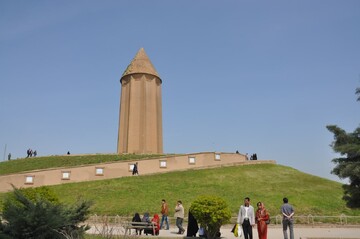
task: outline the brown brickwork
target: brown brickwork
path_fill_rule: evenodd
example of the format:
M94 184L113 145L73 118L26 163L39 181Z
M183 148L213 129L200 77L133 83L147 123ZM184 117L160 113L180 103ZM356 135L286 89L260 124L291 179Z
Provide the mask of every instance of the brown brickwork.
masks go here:
M162 120L162 107L161 86L162 82L159 76L145 52L143 48L141 48L123 74L120 80L121 84L121 91L120 110L119 123L118 142L117 153L155 154L163 153Z

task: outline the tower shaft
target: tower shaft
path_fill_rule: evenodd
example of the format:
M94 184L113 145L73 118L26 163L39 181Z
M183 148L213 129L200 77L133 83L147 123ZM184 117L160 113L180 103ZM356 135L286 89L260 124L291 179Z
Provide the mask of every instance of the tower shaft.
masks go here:
M120 80L121 84L120 114L119 121L118 144L117 151L119 154L123 153L152 154L163 153L162 124L162 107L161 86L162 82L142 48L138 53L130 64Z

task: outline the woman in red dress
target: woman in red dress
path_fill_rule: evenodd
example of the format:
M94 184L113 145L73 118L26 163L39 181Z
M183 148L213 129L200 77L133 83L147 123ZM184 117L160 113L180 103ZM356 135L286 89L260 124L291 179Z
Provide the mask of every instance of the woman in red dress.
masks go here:
M160 216L159 218L158 214L155 214L152 220L152 224L153 222L155 226L155 230L153 235L159 235L160 225Z
M267 239L267 226L266 221L269 220L269 215L266 210L263 203L259 202L257 204L258 210L257 208L255 220L257 224L257 228L259 237L259 239Z

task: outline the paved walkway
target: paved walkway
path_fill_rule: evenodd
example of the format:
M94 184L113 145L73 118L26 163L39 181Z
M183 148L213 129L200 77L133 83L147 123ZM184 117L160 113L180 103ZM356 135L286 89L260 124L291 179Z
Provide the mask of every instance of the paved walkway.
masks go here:
M309 226L295 225L294 230L295 239L329 239L327 238L336 239L360 239L360 225L352 226L335 226L331 225L323 226L315 226L313 227ZM282 227L279 225L271 225L268 229L268 239L282 239L283 237ZM178 235L176 227L171 227L170 230L161 230L159 236L161 238L186 238L186 232L182 235ZM226 225L221 228L221 237L224 239L235 239L234 235L231 233L232 225ZM253 239L258 239L257 229L254 226L253 233ZM148 236L142 234L141 238L157 238L150 235ZM240 237L242 239L245 237Z
M343 239L348 238L360 239L360 226L354 227L330 227L332 226L324 227L320 227L298 226L295 225L294 230L294 234L296 239L317 238L339 238ZM282 226L270 226L268 229L268 239L282 239L283 235ZM164 238L181 237L185 237L182 235L177 235L176 232L177 232L176 228L172 228L169 230L161 230L159 236ZM234 239L235 238L231 230L231 224L221 228L221 237L228 239ZM256 227L253 230L253 239L258 239L258 235Z

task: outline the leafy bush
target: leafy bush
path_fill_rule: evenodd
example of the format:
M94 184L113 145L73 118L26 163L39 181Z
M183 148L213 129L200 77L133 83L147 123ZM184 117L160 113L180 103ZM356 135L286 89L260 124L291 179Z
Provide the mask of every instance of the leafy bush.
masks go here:
M219 232L222 225L228 223L231 217L231 212L225 200L219 197L215 196L211 196L205 195L207 196L199 196L191 205L190 210L198 222L205 231L208 239L216 238Z
M38 198L39 198L43 199L55 204L59 204L59 200L55 193L48 187L44 186L40 187L34 188L22 188L18 189L26 198L35 203ZM19 206L20 204L13 193L9 193L6 197L6 201L11 201L11 203L9 202L3 205L4 208L7 205L16 204L16 202ZM3 208L1 211L5 209Z
M80 202L73 206L68 207L57 202L56 198L50 197L52 201L49 200L40 194L33 194L29 193L30 196L26 196L24 192L14 187L13 197L8 197L4 204L3 217L4 221L1 227L2 233L16 239L49 239L78 238L83 238L84 232L89 228L86 226L79 226L78 224L85 221L89 214L90 203L85 201Z

